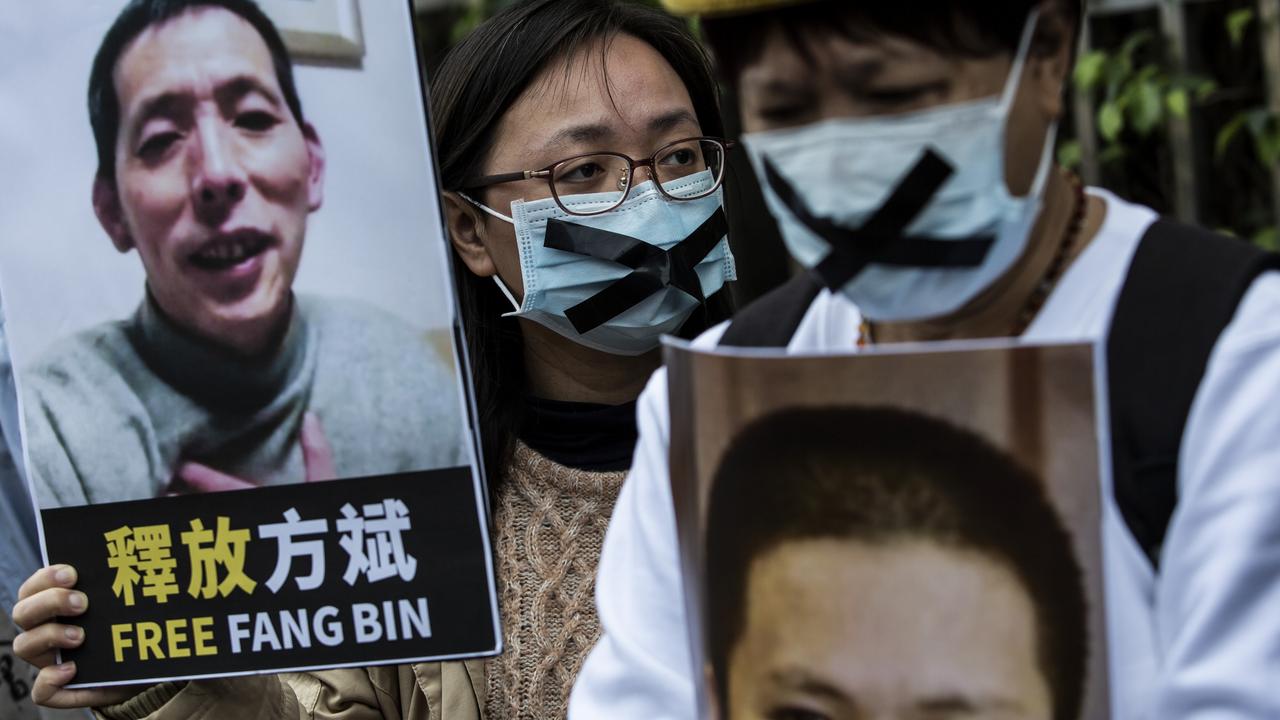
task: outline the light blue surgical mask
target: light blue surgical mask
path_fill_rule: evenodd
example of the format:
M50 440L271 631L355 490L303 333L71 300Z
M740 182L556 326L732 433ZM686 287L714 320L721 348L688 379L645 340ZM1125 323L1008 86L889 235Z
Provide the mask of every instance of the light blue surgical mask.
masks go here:
M789 251L802 266L813 270L833 291L843 291L867 318L874 321L909 321L940 317L956 312L988 288L1021 257L1041 207L1041 198L1051 166L1054 128L1050 128L1033 185L1027 196L1013 197L1005 181L1005 142L1010 108L1022 78L1036 21L1032 12L1002 95L898 116L838 119L794 129L747 134L743 139Z
M650 180L631 189L628 200L610 212L592 216L574 216L551 199L512 202L510 217L466 197L486 213L514 225L524 288L523 302L518 301L498 276L493 277L515 309L503 317L522 317L538 323L575 342L607 353L635 356L657 348L662 335L677 332L699 306L737 276L728 240L721 190L702 198L678 202L665 199ZM710 170L662 185L671 195L695 195L710 188L715 181ZM561 197L567 207L588 210L617 202L617 192Z

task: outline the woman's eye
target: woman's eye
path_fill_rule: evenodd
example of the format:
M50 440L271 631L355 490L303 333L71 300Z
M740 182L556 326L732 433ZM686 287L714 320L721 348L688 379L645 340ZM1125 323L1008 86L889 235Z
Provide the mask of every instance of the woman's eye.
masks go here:
M149 136L140 146L137 151L137 156L145 160L152 160L161 156L173 145L182 138L178 132L162 132Z
M582 182L595 179L604 172L604 168L595 163L588 163L572 168L563 174L560 179L569 182Z
M237 126L243 129L260 132L267 130L276 125L278 121L274 115L263 111L250 111L241 113L237 116L235 122Z
M695 163L697 159L697 154L693 149L687 148L682 148L670 153L663 157L660 163L665 165L684 166L689 166Z

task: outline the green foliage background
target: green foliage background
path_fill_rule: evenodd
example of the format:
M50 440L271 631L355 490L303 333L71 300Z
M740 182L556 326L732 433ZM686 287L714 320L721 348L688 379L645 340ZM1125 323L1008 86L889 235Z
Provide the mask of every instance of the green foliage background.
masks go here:
M1187 28L1186 57L1196 58L1199 71L1181 71L1167 40L1153 27L1137 27L1104 48L1092 49L1079 57L1073 76L1074 92L1083 94L1092 102L1103 183L1125 195L1135 176L1150 166L1163 175L1164 185L1155 194L1169 201L1171 178L1167 160L1171 143L1170 122L1190 123L1196 166L1197 220L1213 228L1250 239L1267 249L1280 249L1280 236L1277 232L1273 171L1280 165L1280 118L1265 103L1267 76L1261 65L1262 24L1256 0L1219 0L1203 2L1189 12L1190 3L1161 0L1170 6L1182 5ZM1082 142L1067 136L1059 145L1059 162L1070 168L1082 165ZM1160 198L1136 198L1158 206Z

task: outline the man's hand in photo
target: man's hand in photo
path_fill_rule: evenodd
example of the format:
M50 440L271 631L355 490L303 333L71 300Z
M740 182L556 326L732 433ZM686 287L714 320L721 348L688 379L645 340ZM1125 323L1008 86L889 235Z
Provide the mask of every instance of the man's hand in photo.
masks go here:
M335 479L337 475L332 448L325 434L319 417L309 411L304 417L300 440L306 473L305 482L318 482ZM221 472L202 464L194 462L184 462L177 470L172 488L172 494L198 494L250 489L260 486L256 483Z

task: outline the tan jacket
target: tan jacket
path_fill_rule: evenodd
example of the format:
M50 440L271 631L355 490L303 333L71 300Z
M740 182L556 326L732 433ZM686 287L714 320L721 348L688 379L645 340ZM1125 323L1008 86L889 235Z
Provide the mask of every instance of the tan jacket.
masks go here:
M359 668L161 684L120 705L96 709L98 716L107 720L443 720L484 720L484 660Z

